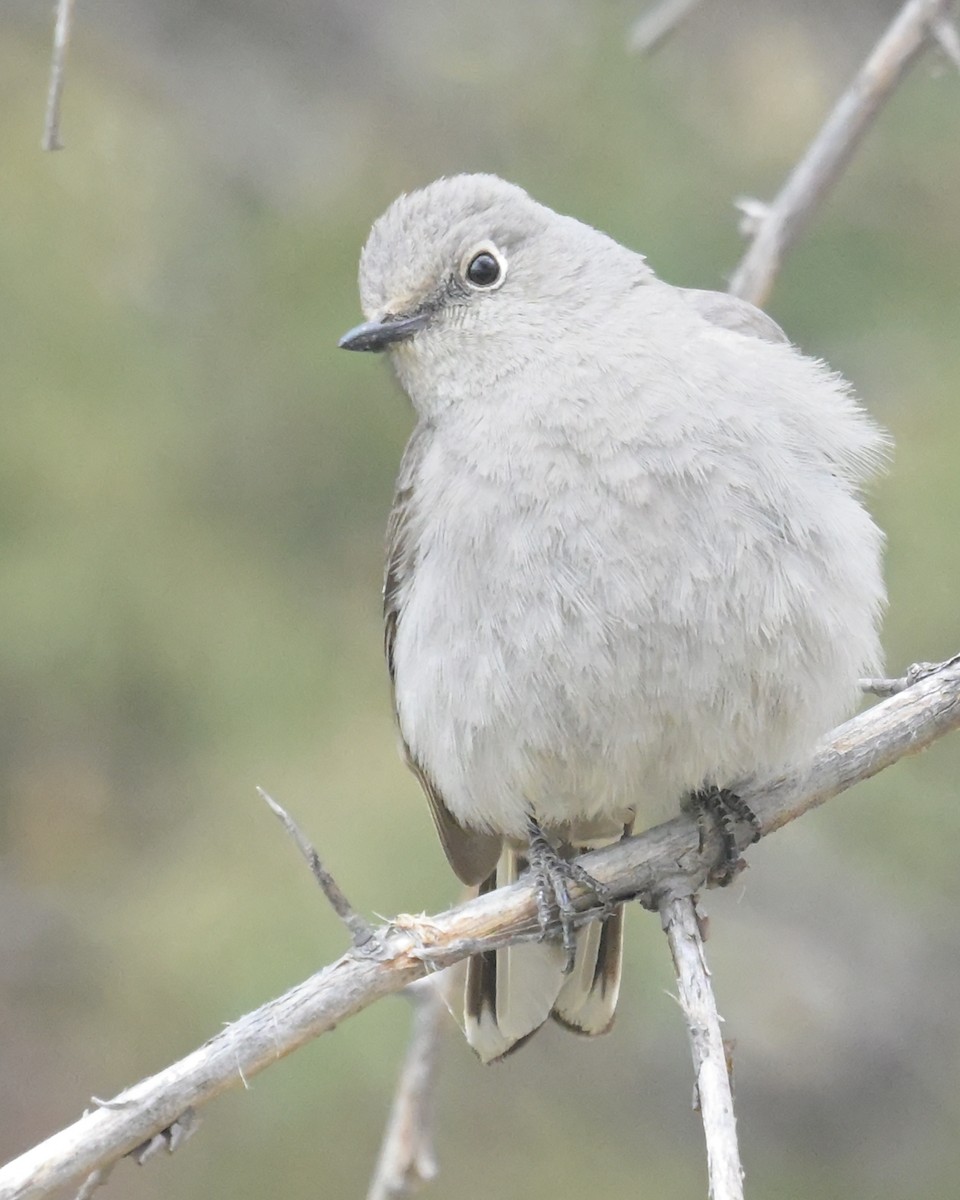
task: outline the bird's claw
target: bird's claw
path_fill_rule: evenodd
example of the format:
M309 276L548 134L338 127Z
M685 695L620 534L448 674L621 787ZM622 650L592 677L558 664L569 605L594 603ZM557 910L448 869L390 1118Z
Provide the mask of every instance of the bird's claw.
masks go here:
M719 860L710 871L710 881L719 886L727 886L745 867L737 837L737 821L750 825L752 833L751 843L758 841L763 831L759 819L747 803L733 791L713 786L694 793L691 798L691 806L696 811L700 836L700 851L705 843L707 820L712 821L719 832L722 850Z
M562 943L565 952L564 973L572 971L576 953L575 920L578 910L570 900L569 885L574 884L591 893L603 911L602 916L610 915L616 906L610 890L592 876L581 866L564 858L550 842L538 825L531 819L529 823L528 862L534 882L541 942L549 936L555 920L559 919Z

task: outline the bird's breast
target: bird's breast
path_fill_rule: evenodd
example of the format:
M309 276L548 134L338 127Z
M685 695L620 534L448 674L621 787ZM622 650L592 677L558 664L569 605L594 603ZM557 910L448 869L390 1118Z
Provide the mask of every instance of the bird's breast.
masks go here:
M848 708L862 664L875 655L876 562L871 522L852 496L803 488L794 471L760 471L749 448L722 456L690 435L683 456L665 443L624 442L608 431L596 453L547 429L523 429L521 437L452 441L439 437L425 455L416 485L409 532L416 546L412 569L403 585L394 651L397 710L404 737L459 819L509 833L522 829L523 812L547 806L557 821L621 810L646 792L657 818L689 789L786 761Z

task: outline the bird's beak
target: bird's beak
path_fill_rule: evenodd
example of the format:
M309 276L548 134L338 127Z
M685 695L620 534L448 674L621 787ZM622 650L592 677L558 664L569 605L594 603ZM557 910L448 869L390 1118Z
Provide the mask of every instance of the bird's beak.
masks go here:
M338 343L339 348L357 351L380 351L393 343L409 339L427 324L430 316L428 312L422 311L409 316L384 316L377 320L368 321L355 327L342 336Z

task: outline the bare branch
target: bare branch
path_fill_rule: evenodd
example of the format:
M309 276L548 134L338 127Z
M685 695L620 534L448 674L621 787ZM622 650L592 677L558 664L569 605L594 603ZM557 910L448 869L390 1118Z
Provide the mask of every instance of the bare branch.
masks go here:
M696 1084L696 1100L703 1123L707 1153L710 1200L743 1200L743 1172L741 1167L729 1073L718 1013L710 979L694 898L688 890L679 894L668 890L659 902L662 924L669 943L677 977L679 1001L686 1019Z
M477 953L538 936L535 890L525 881L496 890L433 917L400 916L377 932L377 952L367 954L354 949L288 992L235 1022L187 1057L139 1083L0 1169L0 1200L35 1200L108 1164L172 1126L188 1108L198 1108L385 996L428 974ZM902 757L917 752L960 725L960 661L951 664L852 719L823 739L807 762L775 779L742 787L739 793L759 818L766 835L861 780L870 777ZM653 894L670 882L691 892L701 887L720 850L718 837L709 835L701 849L697 825L684 815L640 835L582 856L580 863L618 899ZM590 897L575 887L571 893L575 903L587 906Z
M636 20L630 31L628 41L628 50L641 54L648 54L658 48L693 12L701 4L703 0L660 0L652 5Z
M41 146L46 152L62 149L63 145L60 139L60 107L65 75L66 58L72 31L72 23L75 0L58 0L54 39L44 130Z
M447 982L442 975L434 975L410 985L406 990L415 1007L412 1035L398 1081L388 1122L367 1200L389 1200L410 1195L437 1175L437 1165L432 1146L431 1114L441 1036L448 1022L443 990Z
M371 925L357 913L336 881L323 864L316 850L284 808L263 789L258 787L257 791L278 818L299 849L329 903L348 929L354 946L358 949L372 950L376 935Z
M891 96L912 61L934 36L947 47L954 27L946 25L951 0L908 0L868 57L772 203L765 207L750 199L740 204L748 212L745 231L752 241L731 280L728 291L761 307L766 302L783 258L805 223L840 175L884 102Z

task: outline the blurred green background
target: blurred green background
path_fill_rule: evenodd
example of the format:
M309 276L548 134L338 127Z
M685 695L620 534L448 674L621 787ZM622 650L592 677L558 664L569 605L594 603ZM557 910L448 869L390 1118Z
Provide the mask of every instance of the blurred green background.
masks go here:
M344 937L254 786L262 784L297 815L356 904L369 914L438 909L458 895L416 784L397 759L381 651L380 582L383 526L410 414L384 363L336 351L336 337L358 319L355 264L370 223L396 193L458 169L494 170L645 252L660 275L682 285L721 286L741 252L731 200L742 193L769 197L896 6L868 1L709 4L652 59L626 53L636 3L466 2L93 0L79 6L64 100L64 153L39 152L49 54L49 13L28 0L10 0L0 17L0 540L0 1159L10 1157L79 1115L91 1094L105 1096L181 1056L232 1019L301 979L344 949ZM958 845L960 737L850 793L751 852L751 868L728 893L710 896L712 966L728 1035L736 1039L738 1104L749 1195L788 1200L954 1196L960 1166ZM960 650L960 326L960 79L930 56L907 80L786 267L769 308L797 342L845 372L898 441L894 470L870 501L889 535L887 649L891 669ZM589 1044L550 1029L504 1066L482 1069L451 1035L439 1095L437 1197L703 1197L704 1169L685 1040L657 920L638 910L631 922L620 1020L609 1037ZM387 1000L205 1110L202 1131L174 1158L117 1168L109 1193L130 1197L364 1196L408 1030L407 1005Z

